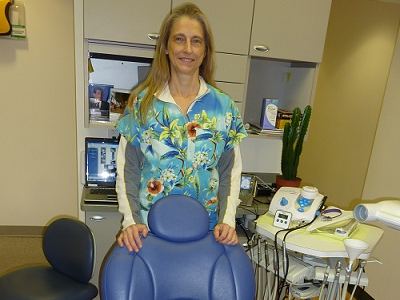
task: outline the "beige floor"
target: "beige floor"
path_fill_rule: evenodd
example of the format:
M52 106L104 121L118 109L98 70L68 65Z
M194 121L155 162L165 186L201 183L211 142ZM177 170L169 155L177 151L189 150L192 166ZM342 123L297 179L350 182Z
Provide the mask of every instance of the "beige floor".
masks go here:
M42 238L38 237L10 237L0 236L0 274L1 274L8 270L24 265L32 264L34 263L47 264L47 262L42 251Z

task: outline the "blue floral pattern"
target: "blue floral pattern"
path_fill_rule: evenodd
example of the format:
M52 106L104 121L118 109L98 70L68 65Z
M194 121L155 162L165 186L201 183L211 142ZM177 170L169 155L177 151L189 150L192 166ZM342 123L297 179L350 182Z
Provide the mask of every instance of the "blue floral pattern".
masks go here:
M138 111L143 93L139 94L134 109L122 118L117 126L117 130L124 135L129 143L140 148L144 154L139 192L142 220L146 222L147 214L151 207L158 199L171 194L183 194L194 198L201 202L210 214L210 229L216 225L218 218L217 210L218 206L218 190L219 186L218 163L221 154L241 142L247 136L237 106L226 94L208 85L208 93L196 100L185 117L176 104L161 101L157 100L148 115L144 125L139 124Z

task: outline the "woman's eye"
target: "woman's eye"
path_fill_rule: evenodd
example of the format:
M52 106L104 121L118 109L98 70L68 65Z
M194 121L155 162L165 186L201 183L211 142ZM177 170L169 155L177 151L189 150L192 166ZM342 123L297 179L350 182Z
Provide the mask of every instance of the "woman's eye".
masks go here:
M185 40L181 37L177 37L175 38L176 42L182 42Z
M199 45L201 44L201 40L199 39L194 39L192 42L194 43L192 44Z

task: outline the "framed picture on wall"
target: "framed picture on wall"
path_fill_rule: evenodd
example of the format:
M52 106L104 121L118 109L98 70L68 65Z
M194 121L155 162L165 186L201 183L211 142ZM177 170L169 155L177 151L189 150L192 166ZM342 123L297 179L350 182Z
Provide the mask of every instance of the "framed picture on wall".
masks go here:
M124 89L111 88L110 93L110 122L117 122L122 115L126 108L130 94L130 90Z
M109 122L110 114L110 91L115 86L104 84L89 84L89 114L89 118L91 122Z

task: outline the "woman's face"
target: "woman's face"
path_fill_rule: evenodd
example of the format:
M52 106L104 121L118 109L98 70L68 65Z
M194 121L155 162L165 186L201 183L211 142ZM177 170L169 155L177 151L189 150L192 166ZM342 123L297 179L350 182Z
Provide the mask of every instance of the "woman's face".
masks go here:
M205 44L204 33L200 22L195 19L192 19L186 16L184 16L174 21L168 41L167 52L170 62L171 76L176 75L190 75L199 76L199 67L201 66L205 53Z

